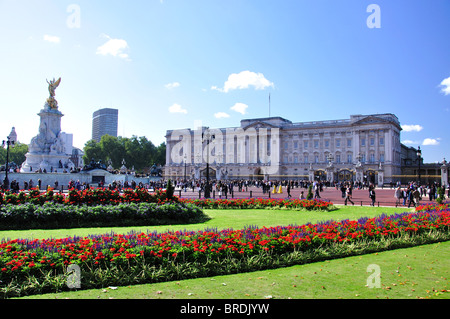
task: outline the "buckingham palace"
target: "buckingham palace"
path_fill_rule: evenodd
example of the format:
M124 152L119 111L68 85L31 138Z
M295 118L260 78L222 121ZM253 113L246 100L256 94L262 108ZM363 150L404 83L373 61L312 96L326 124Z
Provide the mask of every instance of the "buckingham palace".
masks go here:
M232 179L295 180L319 180L332 182L349 180L374 183L378 185L397 181L395 176L400 176L402 147L400 140L401 125L395 114L372 114L370 115L351 115L349 119L331 120L295 123L281 117L272 117L241 120L239 127L221 128L214 129L202 126L193 129L169 130L166 135L166 154L165 177L175 179L204 179L209 171L209 178L219 180Z

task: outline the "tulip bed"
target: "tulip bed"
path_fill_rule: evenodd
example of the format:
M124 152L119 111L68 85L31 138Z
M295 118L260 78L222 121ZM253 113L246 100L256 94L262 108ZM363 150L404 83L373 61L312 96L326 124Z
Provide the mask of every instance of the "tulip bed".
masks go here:
M48 202L70 205L117 205L123 203L139 203L143 202L150 203L163 203L169 200L174 202L176 197L168 198L167 191L159 190L153 193L142 188L115 190L111 190L107 188L91 188L83 190L78 190L73 188L69 190L67 194L55 192L52 188L48 188L46 192L42 193L38 188L34 188L27 191L21 191L17 193L8 192L4 193L0 193L0 205L13 204L13 205L29 203L41 205Z
M231 209L235 208L244 209L255 209L259 208L268 209L272 208L279 209L320 210L331 210L335 208L332 203L320 200L306 200L292 199L288 200L280 199L266 199L258 198L236 199L198 199L180 198L176 196L169 196L165 190L157 190L153 193L141 188L131 189L124 189L120 192L117 190L111 190L104 188L94 188L83 190L70 189L67 194L61 193L55 193L50 187L45 193L41 193L38 189L35 188L25 192L0 194L0 205L13 205L30 203L38 205L42 205L49 202L66 205L86 205L90 206L99 205L117 205L127 203L154 203L161 204L179 202L177 203L192 204L202 208L220 208Z
M229 229L222 230L180 231L160 233L148 233L110 234L54 239L26 239L4 240L0 242L0 292L2 297L6 297L65 290L69 289L66 281L70 275L66 269L71 265L77 265L80 270L80 281L81 289L183 279L266 269L372 252L446 240L450 240L450 209L441 207L429 206L413 213L406 213L391 215L383 215L373 218L361 218L357 220L330 221L312 224L270 227L249 227L237 230Z
M249 198L243 199L193 199L181 198L177 200L184 203L192 204L199 207L209 209L263 209L278 209L301 210L318 210L323 211L335 209L334 205L330 202L316 199L312 200L288 199L290 200L282 199Z

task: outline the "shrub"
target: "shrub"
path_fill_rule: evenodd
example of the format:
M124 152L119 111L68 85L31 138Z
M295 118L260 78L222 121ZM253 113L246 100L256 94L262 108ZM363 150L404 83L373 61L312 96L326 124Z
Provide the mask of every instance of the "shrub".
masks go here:
M313 198L312 187L314 186L310 185L309 184L308 191L306 198L308 200L312 200Z
M0 207L0 229L4 230L21 229L37 229L90 227L141 226L160 225L176 223L181 224L195 223L204 221L208 219L207 215L198 207L191 204L177 203L167 203L162 205L155 203L122 203L115 205L69 205L47 202L41 205L30 203L19 205L8 204Z

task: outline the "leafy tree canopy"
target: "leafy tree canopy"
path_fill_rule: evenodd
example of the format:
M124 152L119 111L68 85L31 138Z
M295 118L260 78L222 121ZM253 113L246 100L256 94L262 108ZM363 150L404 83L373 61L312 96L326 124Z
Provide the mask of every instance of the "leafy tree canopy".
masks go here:
M145 137L132 136L131 138L121 137L115 137L108 135L104 135L99 142L92 140L88 141L85 145L83 159L85 163L89 163L93 158L96 162L100 160L108 165L109 161L114 169L120 169L123 160L125 160L127 168L133 168L138 172L144 172L150 168L153 164L160 165L165 165L165 160L166 146L164 142L158 146L155 145Z

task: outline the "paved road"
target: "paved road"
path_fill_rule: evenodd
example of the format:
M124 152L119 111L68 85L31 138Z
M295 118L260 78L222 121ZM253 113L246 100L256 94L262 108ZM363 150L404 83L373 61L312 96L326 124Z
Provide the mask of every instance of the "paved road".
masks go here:
M375 206L396 206L396 201L394 197L394 189L388 188L380 189L382 188L376 188L376 199ZM269 194L262 192L261 188L254 187L250 187L245 191L241 192L234 188L233 196L230 195L226 198L243 198L256 197L269 198ZM324 188L320 195L321 199L330 201L336 204L344 204L344 199L342 196L341 191L336 189L333 187ZM352 199L356 206L367 206L371 205L371 200L369 197L369 193L367 188L363 189L353 189L353 194ZM199 193L190 189L186 191L177 189L175 192L176 195L181 195L182 198L199 198ZM301 188L295 188L291 189L291 198L299 198L300 192L303 191L306 198L307 189ZM277 193L270 193L270 198L281 198L285 199L288 197L287 192L284 186L281 194ZM216 191L210 194L212 198L219 198L219 195ZM428 197L423 197L421 203L430 203ZM204 196L203 192L200 197ZM224 194L221 198L225 198ZM406 208L408 204L406 203Z

